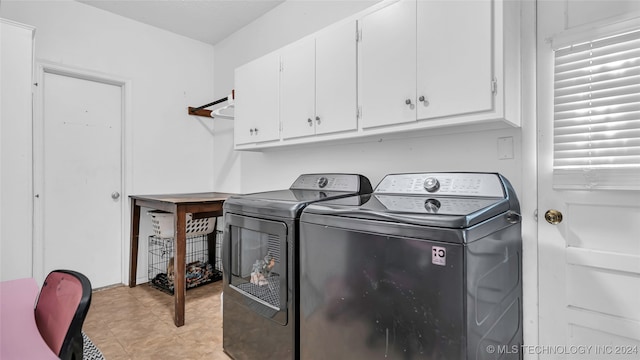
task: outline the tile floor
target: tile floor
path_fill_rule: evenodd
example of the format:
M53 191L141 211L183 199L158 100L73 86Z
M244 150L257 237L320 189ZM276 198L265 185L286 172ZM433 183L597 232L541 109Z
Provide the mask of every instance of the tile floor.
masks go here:
M222 352L222 320L220 308L220 294L223 283L219 281L197 288L188 290L186 294L185 325L177 328L173 323L173 297L145 284L132 288L121 286L95 291L92 296L92 302L83 329L92 341L102 352L106 360L146 360L180 359L197 360L204 359L213 360L230 358Z

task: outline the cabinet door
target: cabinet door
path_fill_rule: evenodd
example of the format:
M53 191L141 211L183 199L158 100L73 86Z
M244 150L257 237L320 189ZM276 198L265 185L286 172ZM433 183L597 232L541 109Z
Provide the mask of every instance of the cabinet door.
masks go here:
M417 98L424 96L425 100L417 103L418 119L424 119L491 110L493 106L493 99L491 84L493 78L492 67L492 0L465 1L418 1L417 8L417 50Z
M357 129L357 101L356 96L357 92L356 53L356 25L355 21L331 27L319 33L316 40L316 134L323 134Z
M311 38L290 45L283 49L281 54L282 64L282 70L280 79L281 103L281 110L282 134L284 139L315 134L315 45L315 41Z
M236 69L235 74L235 89L236 93L235 106L235 120L234 139L236 145L257 142L275 140L279 139L279 73L280 61L278 53L271 53Z
M360 46L361 62L361 80L359 85L360 99L362 107L362 120L363 128L404 123L416 120L415 98L416 90L416 0L402 0L366 16L362 18L362 34Z

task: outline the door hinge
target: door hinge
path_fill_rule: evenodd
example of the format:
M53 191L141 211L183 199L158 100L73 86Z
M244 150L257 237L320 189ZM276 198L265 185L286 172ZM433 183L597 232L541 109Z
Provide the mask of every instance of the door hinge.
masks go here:
M282 61L280 61L279 66L280 64L279 71L282 72L283 72L284 66Z
M493 95L496 95L497 93L497 79L494 77L491 83L491 90Z
M283 125L281 121L279 124L279 130L281 133L283 129Z
M360 42L362 39L362 30L357 28L356 29L356 42Z
M358 105L356 110L357 114L357 119L360 119L362 114L361 115L362 109L363 108L359 105Z

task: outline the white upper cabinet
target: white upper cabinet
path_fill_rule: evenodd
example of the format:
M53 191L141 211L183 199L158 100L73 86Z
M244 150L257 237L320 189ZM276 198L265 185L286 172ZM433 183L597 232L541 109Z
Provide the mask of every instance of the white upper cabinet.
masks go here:
M285 47L281 52L282 70L280 77L280 87L281 95L280 99L282 131L282 135L284 139L315 134L315 40L311 38Z
M270 141L279 139L279 80L280 58L278 53L274 52L253 61L240 67L235 70L235 118L234 139L235 145Z
M397 2L365 16L361 20L360 56L359 63L361 68L359 89L362 111L361 115L363 128L397 124L416 121L416 0Z
M492 53L492 0L476 0L472 1L417 1L417 119L426 119L491 110L493 106L492 84L493 76Z
M327 28L316 35L316 134L324 134L354 130L357 129L357 69L356 21L351 21Z
M521 54L521 39L520 2L503 0L385 0L349 18L323 29L277 51L282 59L282 71L277 74L279 67L277 55L272 54L236 70L236 150L249 150L322 141L347 140L360 137L376 137L394 133L421 131L425 132L437 128L471 125L476 129L484 127L520 126Z
M313 37L307 38L283 48L281 52L282 70L280 81L281 96L280 101L282 129L282 138L286 139L321 134L326 134L357 129L356 77L356 26L354 21L327 28Z
M367 128L411 122L418 120L450 116L491 110L493 106L492 82L493 78L492 53L492 2L488 0L462 1L426 1L402 0L362 17L362 37L360 47L362 69L360 83L363 128Z

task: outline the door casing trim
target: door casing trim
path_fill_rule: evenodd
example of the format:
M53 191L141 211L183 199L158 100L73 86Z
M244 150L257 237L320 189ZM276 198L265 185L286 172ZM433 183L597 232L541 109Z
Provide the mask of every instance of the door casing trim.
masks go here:
M131 125L132 97L132 80L118 76L72 66L36 59L35 66L33 100L33 131L32 135L33 157L33 208L32 221L33 233L32 244L33 248L32 257L32 272L35 279L41 284L45 277L44 270L44 236L43 221L44 217L42 199L44 187L44 91L43 81L45 74L52 74L87 80L120 87L122 96L120 164L121 176L120 182L121 186L120 228L121 236L121 282L127 284L129 247L127 242L130 225L128 221L129 215L128 197L132 184L133 166L132 145L133 141Z

